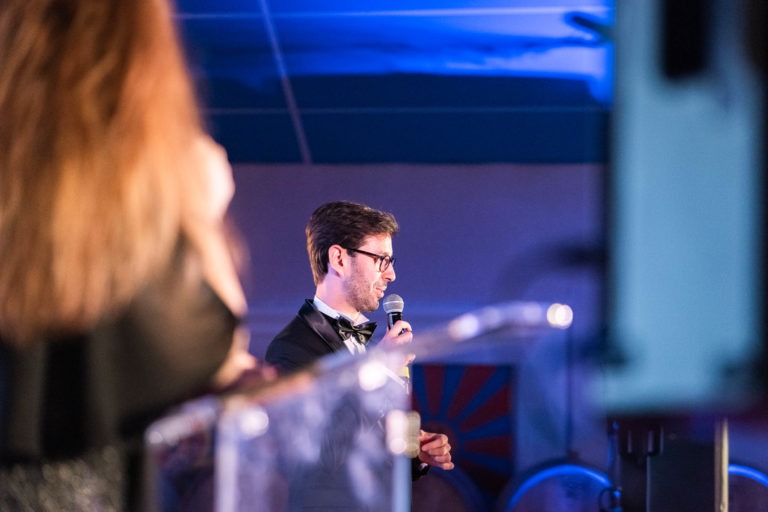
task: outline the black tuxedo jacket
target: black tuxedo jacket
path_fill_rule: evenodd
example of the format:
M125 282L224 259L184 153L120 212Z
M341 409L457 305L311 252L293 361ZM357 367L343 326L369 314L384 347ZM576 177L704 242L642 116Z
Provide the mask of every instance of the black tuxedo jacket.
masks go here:
M307 299L297 314L271 342L268 347L264 360L269 364L276 367L281 373L300 369L322 357L347 349L340 335L331 323L331 319L317 310L312 301Z
M298 370L312 363L322 357L347 349L340 335L331 323L331 319L319 311L314 305L312 300L306 300L297 314L269 344L265 357L267 363L274 366L282 373ZM413 458L412 463L412 479L417 479L427 473L428 467L421 467L418 458Z

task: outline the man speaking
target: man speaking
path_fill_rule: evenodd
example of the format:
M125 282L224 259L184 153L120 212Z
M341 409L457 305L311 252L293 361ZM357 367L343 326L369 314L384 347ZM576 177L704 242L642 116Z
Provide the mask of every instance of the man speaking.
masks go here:
M353 354L363 353L376 325L363 314L377 310L389 284L395 280L392 238L398 231L398 224L393 215L358 203L342 201L323 204L313 212L306 227L307 249L316 289L314 298L305 301L298 313L270 343L266 353L266 361L282 372L297 370L323 357L338 351L347 350ZM414 475L419 477L430 465L446 470L453 469L449 441L445 435L421 431L419 453ZM412 342L411 325L400 318L387 330L379 343L397 345Z

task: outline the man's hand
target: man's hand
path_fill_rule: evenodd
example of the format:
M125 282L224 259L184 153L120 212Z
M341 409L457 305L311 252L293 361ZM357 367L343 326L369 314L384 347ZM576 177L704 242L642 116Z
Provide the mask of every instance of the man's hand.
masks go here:
M411 324L403 320L398 320L385 334L380 343L386 346L402 345L411 343L413 339Z
M411 325L407 322L403 320L399 320L385 334L380 343L383 346L388 346L393 347L397 345L401 345L410 344L413 339L413 335ZM411 354L406 354L405 360L403 363L404 366L411 364L415 358L415 355Z
M420 429L419 441L420 443L420 449L418 457L421 462L446 470L452 470L454 467L451 454L451 447L448 441L448 437L444 434L426 432Z

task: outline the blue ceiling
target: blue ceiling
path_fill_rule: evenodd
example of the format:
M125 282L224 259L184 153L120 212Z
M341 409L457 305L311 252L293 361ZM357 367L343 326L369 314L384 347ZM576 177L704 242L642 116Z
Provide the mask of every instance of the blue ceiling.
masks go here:
M355 2L332 0L178 0L177 15L213 134L226 147L233 163L404 163L576 163L605 161L608 114L611 102L612 0L368 0Z

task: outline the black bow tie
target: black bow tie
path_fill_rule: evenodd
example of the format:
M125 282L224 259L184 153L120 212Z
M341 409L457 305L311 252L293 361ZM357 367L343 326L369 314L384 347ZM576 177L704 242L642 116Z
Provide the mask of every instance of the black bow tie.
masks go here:
M350 321L341 317L336 320L338 331L344 340L350 336L354 336L356 340L363 344L367 344L373 333L377 325L376 322L371 321L356 325L351 325Z

